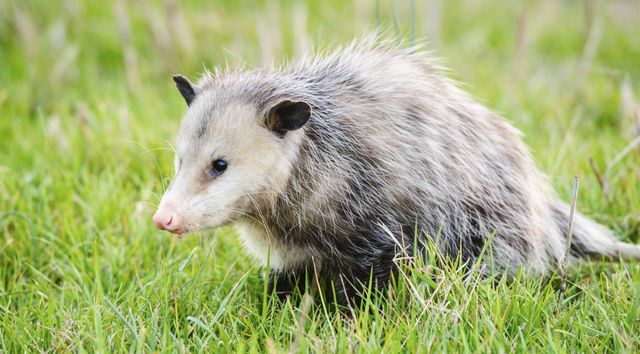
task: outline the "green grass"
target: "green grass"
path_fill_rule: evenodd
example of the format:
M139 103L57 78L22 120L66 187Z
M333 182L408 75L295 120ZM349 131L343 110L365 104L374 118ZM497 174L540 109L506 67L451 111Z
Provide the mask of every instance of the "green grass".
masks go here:
M0 352L75 351L228 351L397 352L463 351L640 352L640 264L589 264L571 272L567 289L560 292L556 275L549 280L519 278L510 283L464 278L456 266L437 268L433 259L413 260L385 297L373 296L362 310L336 312L318 301L308 308L292 302L278 303L264 292L263 271L245 254L231 229L193 235L181 241L154 229L150 218L171 173L171 143L185 105L169 77L178 71L193 78L206 67L245 65L251 67L293 58L311 43L327 48L346 42L380 24L410 40L430 37L442 61L477 99L502 114L523 132L534 156L563 199L570 200L574 174L582 178L577 208L612 228L625 240L638 242L640 226L640 149L632 149L615 164L616 156L637 137L640 114L640 4L636 0L594 2L590 13L581 1L441 1L441 12L433 13L432 1L415 1L416 15L410 16L410 2L325 1L294 2L196 1L170 8L173 1L32 1L2 0L0 8ZM606 177L607 190L601 188L588 160Z

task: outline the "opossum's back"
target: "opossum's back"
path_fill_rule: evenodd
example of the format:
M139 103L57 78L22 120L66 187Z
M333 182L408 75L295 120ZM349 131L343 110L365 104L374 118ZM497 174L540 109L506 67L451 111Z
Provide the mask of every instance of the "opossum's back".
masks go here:
M424 52L364 41L324 58L304 61L289 73L306 82L303 86L316 111L316 120L310 120L311 137L321 145L338 146L336 153L352 154L351 159L367 158L367 163L376 165L380 176L388 178L387 183L412 183L416 187L436 189L444 197L483 190L506 188L499 177L509 175L513 181L527 187L527 175L536 180L536 169L519 137L519 133L505 121L474 101L441 73Z

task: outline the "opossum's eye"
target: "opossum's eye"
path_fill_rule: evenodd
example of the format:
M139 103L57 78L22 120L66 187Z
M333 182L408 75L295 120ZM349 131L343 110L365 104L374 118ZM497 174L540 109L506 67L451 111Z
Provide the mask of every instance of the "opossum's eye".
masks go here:
M220 175L227 169L228 164L225 160L219 159L217 159L212 162L210 174L215 177L219 176Z

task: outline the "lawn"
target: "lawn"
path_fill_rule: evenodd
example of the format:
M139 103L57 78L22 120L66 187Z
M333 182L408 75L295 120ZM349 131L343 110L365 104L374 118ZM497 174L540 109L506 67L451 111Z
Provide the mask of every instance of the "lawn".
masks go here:
M172 144L185 105L171 80L171 73L182 73L194 79L206 68L259 67L292 60L311 48L328 50L382 26L390 38L427 46L475 98L501 114L522 131L534 157L564 200L571 199L574 175L580 178L577 209L614 229L622 240L640 243L640 2L634 0L584 1L431 0L417 1L316 0L300 1L96 1L0 0L0 352L157 352L241 351L260 352L427 352L438 351L501 352L522 351L567 352L640 352L640 263L590 263L571 269L564 289L557 273L546 279L518 277L511 282L465 277L457 264L440 265L433 259L405 259L401 274L384 295L370 295L362 308L337 310L320 300L279 302L266 292L263 280L266 272L245 254L232 228L194 234L179 240L154 228L150 218L172 174Z

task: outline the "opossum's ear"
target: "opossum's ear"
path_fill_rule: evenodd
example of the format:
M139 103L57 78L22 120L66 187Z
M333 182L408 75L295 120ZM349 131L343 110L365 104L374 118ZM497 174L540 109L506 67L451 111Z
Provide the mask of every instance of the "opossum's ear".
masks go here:
M173 75L173 80L176 84L176 86L188 105L190 105L196 96L196 92L193 85L185 76L177 74L178 75Z
M266 118L266 127L282 136L287 132L299 129L307 122L311 115L311 107L307 102L285 100L272 107L269 111Z

